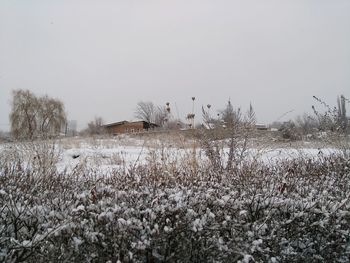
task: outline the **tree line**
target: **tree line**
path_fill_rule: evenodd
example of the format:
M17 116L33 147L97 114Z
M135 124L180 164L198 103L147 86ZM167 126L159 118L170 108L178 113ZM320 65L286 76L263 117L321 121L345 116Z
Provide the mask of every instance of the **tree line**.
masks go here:
M65 111L63 102L58 99L52 98L46 95L39 97L28 90L13 90L12 109L10 115L11 135L16 139L26 139L31 140L37 138L48 138L56 136L64 132L67 125L67 116ZM283 124L281 128L286 137L294 137L299 133L307 134L316 131L328 131L346 133L349 131L349 119L346 114L346 105L350 101L342 95L337 98L337 105L332 107L321 99L315 96L313 97L322 108L319 111L318 107L312 106L313 113L297 117L294 121L290 121ZM194 113L189 113L187 117L189 124L187 125L178 118L174 118L172 111L168 102L163 105L157 105L152 102L139 101L136 106L134 113L134 117L148 123L154 123L159 127L169 129L194 128ZM241 116L240 108L235 109L229 100L224 109L218 112L217 116L209 116L211 106L209 103L206 108L202 106L202 115L203 122L198 126L208 128L223 126L229 126L236 122ZM95 119L89 122L86 129L80 133L89 135L105 133L103 117L95 117ZM250 105L249 114L256 116L251 105ZM192 97L193 103L196 97Z

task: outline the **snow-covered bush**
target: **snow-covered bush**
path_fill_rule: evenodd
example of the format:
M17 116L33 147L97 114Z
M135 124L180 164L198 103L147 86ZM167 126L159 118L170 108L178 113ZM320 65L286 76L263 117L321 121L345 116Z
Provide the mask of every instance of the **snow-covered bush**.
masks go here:
M282 161L267 165L259 162L244 162L234 171L218 171L203 162L194 172L191 160L182 162L180 166L166 165L166 159L156 163L156 158L149 158L148 163L135 166L131 169L114 170L107 176L96 178L93 170L85 169L60 173L54 169L54 153L52 162L45 161L47 168L39 169L32 165L23 165L29 162L15 149L3 152L0 161L0 262L223 262L348 262L350 255L350 161L342 156L319 157L314 159L302 158Z

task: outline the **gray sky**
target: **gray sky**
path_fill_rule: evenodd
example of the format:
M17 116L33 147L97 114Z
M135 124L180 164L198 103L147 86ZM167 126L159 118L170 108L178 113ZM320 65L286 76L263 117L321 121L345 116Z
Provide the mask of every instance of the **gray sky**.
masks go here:
M100 116L108 123L132 118L137 101L152 101L157 104L171 103L173 113L177 118L176 103L181 119L192 110L191 96L196 96L196 112L199 117L201 105L211 104L214 112L223 108L229 97L234 106L248 107L251 101L260 123L270 123L289 110L295 110L282 120L288 119L305 112L311 112L311 105L316 103L311 96L316 95L334 106L340 93L350 98L350 0L278 0L274 1L248 0L93 0L0 0L0 130L8 130L11 96L12 89L28 89L39 95L47 94L64 102L69 119L78 120L78 127L82 128L96 116Z

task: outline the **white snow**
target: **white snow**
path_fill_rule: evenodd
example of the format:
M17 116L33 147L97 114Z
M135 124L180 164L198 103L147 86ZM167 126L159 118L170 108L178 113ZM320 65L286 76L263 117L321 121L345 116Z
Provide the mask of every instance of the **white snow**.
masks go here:
M139 164L146 164L151 162L159 164L171 163L180 164L193 158L193 147L174 147L173 144L166 144L158 139L152 141L132 139L124 136L122 139L97 139L93 140L88 138L84 139L77 139L67 142L68 140L59 141L52 147L57 155L56 169L61 173L66 172L68 175L76 170L83 169L94 171L101 176L109 175L112 171L122 168L126 169L133 167ZM247 152L247 159L256 160L269 164L275 163L284 159L291 159L300 157L307 158L318 158L328 156L338 150L331 148L302 148L298 149L286 148L266 148L264 149L249 149ZM25 144L14 145L9 143L1 145L0 152L5 151L11 147L16 146L18 153L27 156L28 161L24 163L24 167L30 168L32 163L30 158L34 158L29 146ZM196 162L207 162L204 151L197 147L195 150ZM227 158L228 154L228 148L223 149L223 159ZM182 197L175 197L177 203ZM50 147L46 150L49 151Z

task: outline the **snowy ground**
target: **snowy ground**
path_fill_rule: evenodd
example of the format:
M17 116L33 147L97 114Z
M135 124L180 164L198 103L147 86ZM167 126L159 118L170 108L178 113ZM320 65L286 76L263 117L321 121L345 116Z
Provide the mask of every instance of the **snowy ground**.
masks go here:
M57 156L57 168L59 172L65 171L70 172L81 165L100 172L103 174L107 173L114 169L131 167L137 164L144 164L151 160L157 162L168 161L181 163L185 159L193 156L194 148L196 152L197 162L206 161L204 152L197 146L193 148L193 143L189 142L185 144L177 145L157 139L151 140L146 140L131 138L127 136L110 139L72 138L54 142ZM309 146L296 149L297 148L287 148L266 147L258 149L252 148L248 150L250 158L258 159L266 163L273 163L285 159L291 159L300 157L311 158L317 158L321 156L327 156L337 151L333 148L315 148ZM28 155L33 155L31 149L31 145L21 144L13 145L15 144L6 144L0 145L0 152L10 148L16 147L23 150ZM228 152L228 148L223 150Z
M145 163L152 153L156 153L160 156L160 150L131 146L127 147L123 146L110 149L106 149L102 148L98 149L84 148L73 148L62 152L60 161L58 162L57 167L60 172L66 169L70 170L78 165L82 162L87 162L85 164L97 167L102 168L102 171L120 167L121 166L129 166L138 163ZM315 158L319 156L326 156L335 152L337 150L328 148L324 149L307 148L301 149L286 149L281 148L277 149L268 149L261 151L250 149L250 153L252 157L257 158L267 163L273 163L280 160L298 158L298 157ZM189 149L181 149L172 148L164 150L170 155L183 157L187 155L190 155L193 150ZM197 151L197 159L204 154L197 150ZM74 159L77 155L79 157Z
M116 140L96 140L92 142L86 141L77 145L71 144L72 148L60 146L60 157L57 166L59 171L67 170L69 171L83 163L93 169L97 169L103 172L107 172L114 168L129 167L138 164L144 164L151 159L160 162L165 160L180 162L189 157L192 157L194 150L191 143L186 144L186 146L181 145L176 147L168 143L165 143L159 140L147 141L137 139L127 138L126 142L124 137L124 141ZM248 151L251 158L255 158L266 163L273 163L285 159L291 159L300 157L311 158L316 158L329 155L337 151L333 148L323 148L305 147L296 149L294 148L279 148L273 147L269 148L265 147L261 149L253 148ZM206 161L204 152L195 146L197 161ZM228 148L224 150L228 153Z

